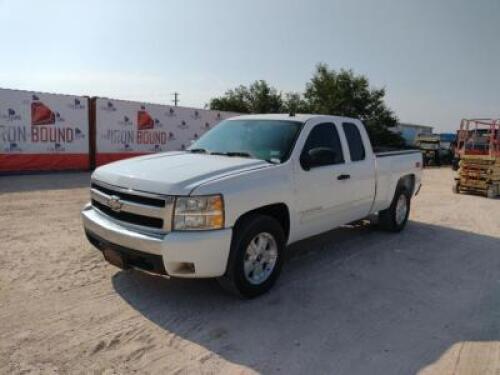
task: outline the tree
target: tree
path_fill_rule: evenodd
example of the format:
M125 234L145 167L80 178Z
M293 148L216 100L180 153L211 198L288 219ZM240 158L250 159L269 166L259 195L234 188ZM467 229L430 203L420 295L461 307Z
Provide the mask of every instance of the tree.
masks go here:
M397 124L398 120L394 113L384 104L385 89L378 89L370 88L368 80L364 75L355 75L352 70L346 70L342 69L338 72L330 68L325 64L318 64L311 80L307 83L304 98L306 108L312 113L335 115L360 118L365 124L372 142L376 147L387 146L391 147L404 145L404 140L397 134L391 132L388 128L393 127Z
M247 98L248 94L248 90L245 86L241 85L238 88L228 90L224 95L220 97L212 98L209 103L209 108L213 110L226 111L242 113L250 113L250 107Z
M330 68L325 64L318 64L314 75L307 84L303 95L292 92L283 94L263 80L256 81L248 87L241 85L228 91L222 96L211 99L209 103L209 109L245 113L310 113L334 115L359 118L364 122L374 147L400 147L404 145L404 140L397 134L393 133L389 129L397 124L398 119L386 105L384 101L385 89L376 89L370 87L368 79L362 75L355 75L352 70L342 69L338 72Z
M222 97L217 97L210 100L209 104L209 108L213 110L230 111L244 113L280 113L283 109L283 102L282 95L275 88L270 86L265 80L257 80L248 87L241 85L237 88L228 90Z
M306 102L303 98L301 94L294 92L290 92L285 94L285 98L283 102L283 111L281 112L288 113L311 113Z

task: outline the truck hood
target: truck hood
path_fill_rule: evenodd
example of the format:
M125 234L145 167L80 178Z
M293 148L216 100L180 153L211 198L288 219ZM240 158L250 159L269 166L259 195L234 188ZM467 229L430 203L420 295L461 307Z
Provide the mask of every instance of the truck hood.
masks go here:
M153 193L169 195L189 195L198 185L220 178L251 170L269 167L273 165L261 160L237 157L230 157L217 155L197 154L182 152L169 152L145 156L137 157L116 162L97 168L93 174L91 179L121 187Z

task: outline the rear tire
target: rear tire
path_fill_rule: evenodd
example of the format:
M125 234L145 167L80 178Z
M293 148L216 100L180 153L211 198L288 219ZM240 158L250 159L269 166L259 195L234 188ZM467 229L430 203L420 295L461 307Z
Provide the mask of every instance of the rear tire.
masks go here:
M452 188L453 193L458 194L460 193L460 184L457 180L457 183L456 181Z
M399 186L396 190L396 192L392 202L389 208L379 212L379 225L382 229L393 232L400 232L406 225L410 211L410 194L404 186Z
M245 298L252 298L267 292L275 283L280 273L282 267L285 244L285 237L283 229L277 220L268 216L256 214L243 218L234 229L227 269L225 275L217 279L219 283L224 289Z

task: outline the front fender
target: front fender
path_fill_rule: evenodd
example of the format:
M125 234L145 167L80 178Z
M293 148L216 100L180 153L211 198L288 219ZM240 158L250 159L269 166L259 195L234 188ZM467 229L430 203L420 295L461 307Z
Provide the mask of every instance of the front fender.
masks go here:
M293 186L293 176L290 165L282 164L268 168L251 171L227 177L198 186L193 192L192 195L222 194L224 198L225 210L225 226L229 228L233 227L238 218L242 215L257 208L276 203L284 203L289 207L293 206L292 202Z

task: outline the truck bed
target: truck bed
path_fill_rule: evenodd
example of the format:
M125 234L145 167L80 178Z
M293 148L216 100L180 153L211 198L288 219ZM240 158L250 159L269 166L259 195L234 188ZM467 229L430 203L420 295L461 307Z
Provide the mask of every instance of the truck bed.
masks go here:
M419 186L422 163L422 155L420 150L410 149L405 150L385 151L375 153L376 177L376 194L374 204L374 211L382 210L388 207L393 197L396 185L399 179L405 175L412 175L416 178L415 183L415 187Z

